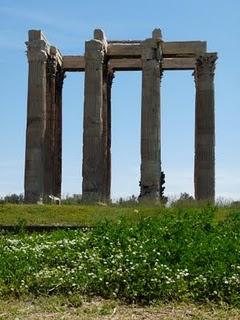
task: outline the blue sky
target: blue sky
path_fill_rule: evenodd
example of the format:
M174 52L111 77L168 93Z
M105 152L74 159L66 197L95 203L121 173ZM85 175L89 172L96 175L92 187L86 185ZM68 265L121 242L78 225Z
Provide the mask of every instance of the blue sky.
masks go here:
M41 29L51 44L57 46L63 54L84 54L84 41L91 39L95 28L103 28L108 38L114 40L135 39L143 39L149 37L154 28L161 27L164 41L206 40L208 44L208 51L218 52L215 82L216 112L216 189L217 197L239 199L240 183L240 65L239 61L240 43L240 2L236 0L204 0L200 1L188 0L108 1L81 1L77 0L61 1L0 0L0 146L1 150L0 165L0 196L14 192L23 193L27 86L27 74L28 70L25 43L28 29ZM194 99L195 91L193 78L190 71L164 72L161 87L162 166L166 176L166 194L176 196L181 192L193 193L194 119ZM112 198L128 196L139 193L140 145L141 72L117 72L114 80L112 92ZM81 193L82 129L83 93L84 73L68 73L64 83L63 98L63 194Z

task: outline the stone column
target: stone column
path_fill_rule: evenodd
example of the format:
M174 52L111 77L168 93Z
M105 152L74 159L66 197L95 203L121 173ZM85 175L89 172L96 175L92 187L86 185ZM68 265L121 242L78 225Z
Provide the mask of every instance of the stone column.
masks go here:
M59 64L57 68L56 79L56 99L55 122L55 130L54 135L55 137L54 142L55 140L54 147L54 181L53 194L59 197L61 196L62 174L62 93L63 83L65 76L65 75L60 65Z
M104 186L103 195L103 200L108 201L110 200L111 190L111 95L112 83L114 76L114 72L108 68L108 64L106 64L104 69L103 86L103 157L104 155L103 164L104 168L103 175L103 188Z
M47 123L45 138L45 181L44 192L46 195L50 195L61 196L61 162L58 161L62 159L61 150L61 137L62 127L61 118L62 108L61 104L62 88L63 77L61 77L62 70L61 69L61 56L59 52L55 47L51 46L50 51L50 56L48 60L47 77Z
M160 85L161 63L160 65L161 57L161 50L160 45L161 35L160 30L154 30L152 39L148 39L142 42L142 99L141 122L141 164L140 199L147 199L154 200L159 199L160 191L161 159L160 161Z
M25 166L25 202L35 203L43 196L44 190L44 164L45 160L44 155L44 146L46 127L46 68L49 50L49 47L46 40L40 31L30 30L29 33L29 40L27 43L27 53L29 65L28 86L28 97L26 143Z
M54 194L53 190L54 186L54 156L55 134L55 125L56 103L56 83L57 61L56 53L53 46L50 50L50 55L47 62L47 96L46 119L46 126L45 141L44 145L45 149L44 152L45 156L44 173L44 194L48 195L52 195Z
M94 35L95 40L87 41L85 44L85 81L84 104L84 121L83 144L83 166L82 170L83 176L83 180L82 195L84 200L91 201L102 200L104 197L104 189L105 189L103 176L104 174L104 160L103 117L103 83L104 59L106 47L106 43L104 35L101 30L95 30Z
M218 56L214 53L207 53L196 58L196 67L194 72L196 88L196 99L195 122L195 168L194 176L195 196L196 200L207 200L214 201L215 197L215 121L214 98L214 78L215 62Z

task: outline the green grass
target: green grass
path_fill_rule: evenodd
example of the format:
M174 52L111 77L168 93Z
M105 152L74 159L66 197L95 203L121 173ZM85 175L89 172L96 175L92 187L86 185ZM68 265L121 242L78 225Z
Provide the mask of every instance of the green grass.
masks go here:
M95 225L106 220L116 221L121 217L127 217L131 221L138 221L140 217L157 216L166 209L156 206L149 207L141 206L124 207L114 206L86 205L63 205L59 206L53 205L14 205L6 204L0 206L0 225L15 225L22 221L25 221L26 225L35 225L40 224L53 225L57 224L66 225Z
M112 299L116 298L126 302L152 303L158 301L176 301L225 303L236 306L240 306L240 214L237 212L227 215L217 211L212 207L192 209L170 209L166 210L155 208L150 210L157 210L155 217L142 218L138 216L138 222L127 219L128 215L119 220L97 224L95 229L88 232L84 232L80 230L70 231L64 230L42 234L36 233L30 234L22 232L17 234L7 233L2 233L0 237L0 293L1 297L32 295L69 295L76 294L88 296L99 296Z
M63 205L59 206L53 205L20 205L2 204L0 207L0 225L16 225L20 224L31 225L78 225L93 226L106 220L113 221L117 221L122 217L126 217L129 222L136 222L145 217L155 217L169 212L170 213L184 209L184 207L180 208L166 208L158 206L137 205L127 206L120 206L114 205L110 206L92 205ZM240 209L218 208L215 212L215 217L218 219L223 219L234 211L240 211ZM188 210L193 210L197 212L201 212L202 208L185 208Z

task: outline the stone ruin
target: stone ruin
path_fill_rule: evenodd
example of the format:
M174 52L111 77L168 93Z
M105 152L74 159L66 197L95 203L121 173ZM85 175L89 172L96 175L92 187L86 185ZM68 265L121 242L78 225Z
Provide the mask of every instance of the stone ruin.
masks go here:
M214 88L214 73L217 54L206 52L206 42L200 41L168 42L163 41L160 28L153 30L152 37L145 40L138 40L108 41L103 31L98 29L94 33L94 39L85 42L85 54L77 56L63 56L57 47L51 46L40 30L30 30L27 45L27 55L29 64L25 170L25 201L29 203L37 203L41 197L51 195L61 197L62 148L62 91L65 72L85 72L83 136L82 193L83 199L90 201L106 201L110 200L111 176L111 86L115 71L142 71L141 133L141 160L140 199L159 199L160 193L161 160L160 125L160 83L164 70L193 70L196 90L195 113L195 154L194 177L195 199L214 201L215 193L215 133Z

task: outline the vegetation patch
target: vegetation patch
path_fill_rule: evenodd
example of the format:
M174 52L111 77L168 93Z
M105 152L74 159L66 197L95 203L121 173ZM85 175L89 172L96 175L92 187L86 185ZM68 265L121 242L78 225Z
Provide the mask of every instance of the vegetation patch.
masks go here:
M101 203L94 205L38 205L28 205L4 204L0 205L0 225L15 225L19 226L28 225L68 225L93 226L107 220L110 221L117 221L122 217L126 217L130 222L138 221L144 217L157 216L166 211L167 209L158 205L154 206L146 206L137 204L129 206L121 205L122 206L116 205L106 206Z
M37 233L29 234L24 232L16 234L2 233L0 237L0 296L5 297L30 295L80 294L87 296L100 296L104 298L116 298L129 303L135 302L147 304L159 301L185 301L226 303L239 306L240 302L240 213L234 213L222 219L216 220L213 207L200 209L177 209L163 213L155 217L141 218L139 222L133 224L126 219L122 219L117 222L103 222L91 231L86 232L78 230L60 231L42 234Z
M116 222L121 218L126 218L129 222L134 223L138 222L142 219L148 217L157 217L164 214L175 214L176 211L185 209L196 212L201 213L204 206L201 206L197 203L189 201L177 201L173 207L167 208L158 204L152 205L132 201L119 204L114 204L106 206L102 203L91 205L84 204L78 205L45 205L5 204L0 204L0 226L4 226L8 225L17 226L21 228L25 226L37 225L62 226L66 225L79 226L93 226L106 221ZM240 211L239 207L234 208L221 206L222 207L214 207L214 215L216 219L223 219L233 212L238 212ZM207 205L205 207L209 208L211 206Z
M48 319L57 320L61 319L70 320L75 320L79 319L84 320L94 319L103 320L111 319L120 320L127 320L131 319L140 320L146 319L153 320L178 320L182 319L209 320L239 320L239 309L230 307L226 305L217 306L213 304L200 305L185 303L173 303L145 306L133 304L123 304L119 301L113 300L97 299L95 298L91 299L77 295L69 296L71 297L58 295L59 296L39 297L30 297L23 299L16 299L0 300L0 319L9 320L24 320L29 319L33 320L42 319L40 320Z

